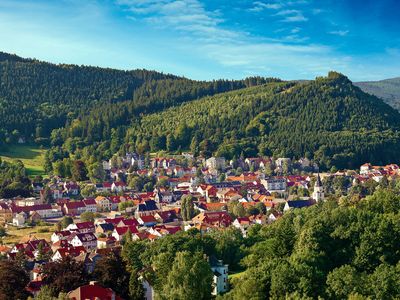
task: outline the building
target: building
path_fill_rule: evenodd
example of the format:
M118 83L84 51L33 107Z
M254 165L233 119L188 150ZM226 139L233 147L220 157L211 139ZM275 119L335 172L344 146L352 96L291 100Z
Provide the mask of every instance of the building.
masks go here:
M218 260L214 257L211 257L209 261L211 269L213 273L213 286L212 295L217 295L225 292L228 291L228 266L227 264L223 264L223 260Z
M109 288L105 288L101 286L94 282L90 282L90 284L79 287L74 290L70 291L67 295L68 298L74 300L123 300L121 297L117 296L113 290Z
M268 192L284 192L286 191L287 183L285 178L276 178L272 177L261 181L265 188Z
M208 159L207 159L205 163L206 167L213 170L223 170L225 167L226 163L225 158L221 157L212 157Z
M79 233L71 235L68 239L70 240L70 244L75 247L83 246L85 249L89 250L96 249L97 245L97 237L92 233Z
M317 179L314 186L314 190L312 194L312 198L317 202L325 200L324 199L324 190L323 185L320 177L318 173Z

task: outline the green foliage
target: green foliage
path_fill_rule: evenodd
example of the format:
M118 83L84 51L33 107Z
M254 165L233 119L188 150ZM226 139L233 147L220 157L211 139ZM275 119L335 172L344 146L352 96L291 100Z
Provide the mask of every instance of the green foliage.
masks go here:
M242 261L242 265L246 268L245 275L232 281L234 288L226 295L226 299L241 299L245 298L258 299L270 298L277 299L306 299L310 298L339 299L351 298L356 299L391 299L400 297L398 270L400 263L400 216L399 197L396 192L386 189L379 189L372 195L350 206L339 206L336 202L328 201L303 210L296 210L288 212L281 218L271 225L263 227L259 231L253 232L249 238L252 246L246 251L247 255ZM252 286L255 292L252 297Z
M130 275L127 270L125 262L122 259L120 255L115 252L111 252L111 253L103 257L97 261L95 267L93 275L100 284L105 287L113 289L119 296L127 300L129 296Z
M67 227L69 226L67 225L73 224L73 218L69 216L64 216L61 220L60 222L61 226L63 229Z
M21 161L10 162L2 161L0 158L0 198L10 198L18 196L27 197L31 196L31 189L30 185L31 183L29 179L26 175L25 167Z
M95 217L95 213L87 211L88 212L83 212L80 216L80 220L83 222L94 222Z
M192 219L194 216L194 205L193 201L195 200L195 197L194 197L189 194L190 195L186 195L182 196L181 201L181 215L184 221L188 221Z
M78 262L69 256L64 259L53 262L50 262L44 265L41 273L42 279L43 284L49 286L53 293L53 296L58 296L60 292L67 292L72 290L89 282L89 277L85 270L85 266L83 262Z
M6 260L2 260L0 263L0 300L17 299L25 300L29 295L25 288L29 281L29 276L25 270L21 266L16 263L12 261Z
M314 158L325 170L334 166L341 168L357 167L366 161L371 161L378 164L396 161L397 153L400 148L400 136L396 130L400 124L400 114L384 103L354 87L346 77L338 75L322 78L306 83L280 83L274 82L264 85L225 93L189 102L156 114L144 115L139 122L127 131L127 138L138 141L147 140L155 131L171 137L176 135L176 131L185 127L187 134L196 135L201 149L204 141L208 141L207 150L229 158L240 155L242 151L247 156L268 152L278 156L284 152L290 157L303 157L307 153L314 153ZM179 144L182 149L190 149L190 139L184 139Z
M168 274L167 280L161 292L157 294L159 299L180 299L184 300L199 299L210 299L211 291L212 287L211 286L213 275L207 261L198 252L194 255L189 252L177 252L171 270Z

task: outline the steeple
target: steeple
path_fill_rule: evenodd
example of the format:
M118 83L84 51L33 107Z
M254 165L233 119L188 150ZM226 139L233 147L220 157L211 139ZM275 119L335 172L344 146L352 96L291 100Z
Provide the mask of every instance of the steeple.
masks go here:
M323 186L319 173L318 173L316 181L314 186L314 190L312 196L313 199L318 202L324 200L324 190Z
M316 182L315 183L315 187L322 187L322 183L319 173L318 173Z

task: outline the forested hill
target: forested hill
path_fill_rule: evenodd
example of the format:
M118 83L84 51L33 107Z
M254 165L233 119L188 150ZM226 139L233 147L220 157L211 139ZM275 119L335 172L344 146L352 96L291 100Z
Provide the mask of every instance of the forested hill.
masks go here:
M208 97L157 113L144 116L139 123L128 130L127 140L136 141L137 148L146 147L148 142L154 151L158 147L171 151L189 148L193 151L199 151L208 155L214 153L228 157L238 156L242 153L247 156L252 156L257 154L296 157L307 155L314 156L326 169L332 166L343 167L357 167L365 161L384 163L398 160L397 153L400 149L400 136L397 130L400 124L400 116L398 112L379 99L363 92L342 75L331 71L328 77L316 79L307 83L297 83L279 82Z
M104 68L61 64L57 65L36 60L22 58L15 55L0 52L0 141L15 142L19 137L45 144L52 130L69 124L71 120L86 115L95 107L106 106L108 111L114 109L116 103L125 102L122 111L127 107L131 108L127 113L134 110L141 113L150 108L154 111L182 102L217 93L245 87L249 80L253 83L262 80L257 78L240 81L229 81L221 80L210 82L200 82L152 71L142 70L124 71Z
M387 103L398 110L400 110L400 77L389 79L379 81L361 82L354 83L364 91L368 93L376 96L382 99Z

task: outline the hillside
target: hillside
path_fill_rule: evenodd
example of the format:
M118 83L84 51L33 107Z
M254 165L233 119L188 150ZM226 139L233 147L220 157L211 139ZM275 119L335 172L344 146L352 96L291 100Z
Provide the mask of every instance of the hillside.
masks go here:
M360 87L363 91L376 96L384 100L388 104L395 108L395 109L400 110L400 77L395 78L378 81L358 82L353 84Z
M106 105L108 110L116 107L118 103L126 101L118 111L126 109L126 114L143 113L149 107L153 112L175 104L208 95L244 87L250 82L242 81L228 81L198 82L175 76L152 71L142 70L125 71L93 67L61 64L57 65L0 52L0 141L6 141L13 144L20 137L40 143L46 144L52 130L67 125L72 119L86 115L94 108Z
M368 95L355 86L343 75L331 71L328 77L305 83L273 83L209 97L187 103L160 113L144 116L127 134L127 140L133 140L140 145L146 141L158 144L171 151L181 148L189 148L209 154L214 153L228 157L238 156L243 152L247 157L258 154L298 157L308 154L319 160L323 168L334 166L345 168L356 167L366 161L381 163L398 160L396 152L400 149L400 136L396 131L400 124L400 114L395 110L374 96ZM171 146L171 139L175 143L175 147ZM164 145L160 141L167 140Z

